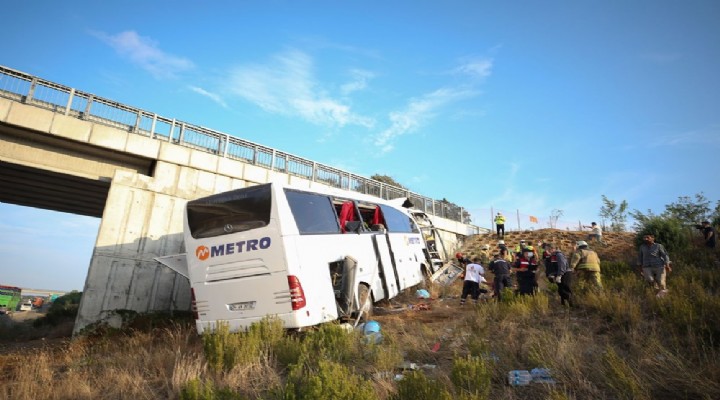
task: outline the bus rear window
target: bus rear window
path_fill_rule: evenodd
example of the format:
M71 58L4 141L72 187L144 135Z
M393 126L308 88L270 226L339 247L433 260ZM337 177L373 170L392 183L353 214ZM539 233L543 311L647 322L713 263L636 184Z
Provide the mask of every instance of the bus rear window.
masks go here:
M271 202L271 192L269 183L219 194L188 202L187 207L187 215L190 232L193 238L205 238L240 232L266 226L270 222Z
M285 190L287 199L298 228L300 234L321 234L340 233L338 218L331 200L328 196L291 190Z

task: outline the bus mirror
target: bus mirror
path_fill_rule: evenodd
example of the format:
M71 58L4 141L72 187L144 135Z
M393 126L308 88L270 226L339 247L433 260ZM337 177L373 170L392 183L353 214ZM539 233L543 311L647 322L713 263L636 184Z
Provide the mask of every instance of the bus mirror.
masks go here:
M358 233L360 232L360 228L362 224L361 221L346 221L345 224L345 228L346 232L353 232Z

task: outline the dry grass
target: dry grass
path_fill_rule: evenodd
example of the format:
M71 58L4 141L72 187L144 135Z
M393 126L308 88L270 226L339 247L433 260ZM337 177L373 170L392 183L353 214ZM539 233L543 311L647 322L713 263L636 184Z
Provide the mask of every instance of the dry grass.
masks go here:
M301 335L286 334L269 325L245 335L227 334L222 345L223 354L235 354L224 363L213 363L213 352L195 332L191 320L160 327L123 330L98 336L30 342L4 347L0 360L5 375L0 390L0 399L130 399L193 398L279 399L322 398L365 398L392 399L412 394L413 398L524 399L720 399L720 360L717 341L720 334L720 301L718 297L720 271L702 266L697 260L675 260L675 271L669 278L670 295L660 299L631 272L620 269L605 281L604 291L578 293L578 307L571 309L560 307L557 294L544 291L534 297L516 298L504 303L489 301L476 306L458 306L459 282L449 288L429 287L434 300L422 301L409 294L395 300L393 312L374 316L382 324L383 344L366 344L360 334L348 335L332 324ZM557 384L532 384L526 387L508 387L504 380L509 370L548 367ZM407 307L424 301L431 310L414 310ZM417 368L413 374L400 368L405 363L414 363ZM487 386L473 378L487 375ZM393 378L402 372L407 380L397 381Z

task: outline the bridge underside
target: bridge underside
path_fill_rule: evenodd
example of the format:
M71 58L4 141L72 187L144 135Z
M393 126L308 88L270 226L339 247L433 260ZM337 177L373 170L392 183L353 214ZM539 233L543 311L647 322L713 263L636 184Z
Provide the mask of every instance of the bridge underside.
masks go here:
M0 161L0 202L101 218L103 213L110 186L110 182L89 179Z
M4 144L0 150L0 202L101 218L103 214L113 174L118 168L137 172L146 175L153 173L154 161L87 144L0 123L0 140Z

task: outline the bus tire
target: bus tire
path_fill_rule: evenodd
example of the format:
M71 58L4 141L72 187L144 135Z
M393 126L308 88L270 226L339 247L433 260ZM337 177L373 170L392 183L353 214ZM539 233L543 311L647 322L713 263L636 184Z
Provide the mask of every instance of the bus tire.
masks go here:
M365 320L369 320L372 315L373 307L372 294L368 285L362 284L358 285L358 314L360 314L361 312L360 319Z

